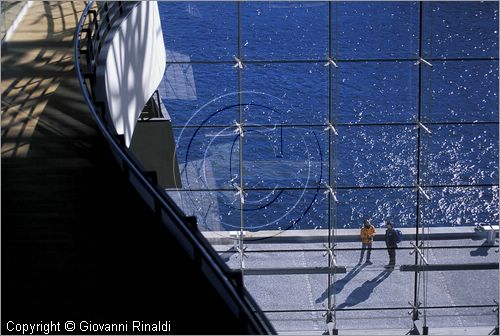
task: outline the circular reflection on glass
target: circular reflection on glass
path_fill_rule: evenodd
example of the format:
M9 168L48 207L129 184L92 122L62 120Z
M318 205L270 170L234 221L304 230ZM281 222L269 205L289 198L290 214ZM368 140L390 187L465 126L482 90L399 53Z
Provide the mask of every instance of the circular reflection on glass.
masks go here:
M197 217L202 229L218 231L233 230L284 230L296 227L308 214L317 202L323 180L323 157L327 143L326 132L320 127L294 127L282 125L284 118L289 117L290 109L284 109L286 104L280 99L260 92L243 92L242 96L248 97L248 103L234 104L234 93L222 96L206 104L197 112L208 116L200 125L192 125L188 122L177 137L177 157L180 163L183 189L188 190L182 201L184 210ZM247 122L242 126L238 121L252 114L257 115L265 123ZM226 126L210 126L212 118L228 121ZM213 106L225 106L206 113ZM259 95L258 100L251 99L252 95ZM228 118L224 119L222 114L227 114ZM232 103L221 104L225 100ZM239 116L238 120L234 120L235 115ZM197 117L193 115L190 120Z

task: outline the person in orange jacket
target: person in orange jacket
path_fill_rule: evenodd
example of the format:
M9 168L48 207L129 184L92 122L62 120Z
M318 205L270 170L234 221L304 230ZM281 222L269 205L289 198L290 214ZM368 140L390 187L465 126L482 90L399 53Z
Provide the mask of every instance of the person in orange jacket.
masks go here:
M360 258L358 264L361 264L364 256L365 250L367 250L367 255L366 264L372 265L371 264L373 263L370 261L372 245L374 236L375 236L375 229L368 219L365 219L360 231L360 235L362 243L362 246Z

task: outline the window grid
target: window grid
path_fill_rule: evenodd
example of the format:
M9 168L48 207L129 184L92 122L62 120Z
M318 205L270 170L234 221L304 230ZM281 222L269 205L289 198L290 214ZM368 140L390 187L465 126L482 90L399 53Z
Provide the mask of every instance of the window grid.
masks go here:
M332 35L339 36L338 2L335 2L335 10L332 9L332 2L328 2L328 59L245 60L241 51L241 4L237 2L237 62L220 60L168 61L166 65L175 64L228 64L228 72L231 65L237 68L238 78L239 121L237 125L189 125L185 126L174 125L173 128L210 128L234 126L239 129L239 188L214 188L181 190L177 191L231 191L240 193L240 235L245 231L244 214L244 199L246 191L269 191L273 188L259 188L245 187L243 174L244 168L244 147L243 138L245 130L244 108L246 104L242 93L245 89L243 82L246 64L300 63L313 63L328 64L328 124L313 123L309 124L298 123L251 125L251 127L268 127L279 126L284 128L299 127L326 127L328 134L328 186L308 187L280 187L279 190L317 190L323 192L330 190L381 189L414 189L416 194L415 216L416 246L421 240L419 235L425 227L421 214L427 208L427 202L421 203L422 191L428 188L487 188L498 187L498 183L458 184L426 184L420 171L426 169L426 157L423 150L430 137L425 135L426 126L441 125L498 125L498 121L461 121L425 122L423 109L424 99L427 99L427 109L432 112L432 94L425 95L425 88L432 89L431 75L427 81L423 81L424 73L431 62L438 61L456 62L473 61L498 61L499 57L467 57L463 58L445 57L433 57L432 28L430 24L430 55L424 55L424 28L423 23L424 3L419 1L419 45L418 58L375 58L353 59L335 57L335 50L339 50L339 38L335 39L334 49ZM415 122L363 123L364 122L340 123L336 121L339 104L339 83L337 78L334 80L334 73L346 63L367 63L369 62L414 62L418 69L418 111ZM338 127L347 127L415 126L417 138L416 153L416 177L415 184L409 185L346 186L337 184L337 173L335 156L337 143L335 139ZM336 252L336 210L333 195L328 196L328 236L326 252ZM335 273L328 275L328 305L325 309L267 310L266 313L320 311L335 314L335 294L330 290L335 280ZM419 291L421 276L418 270L414 274L413 305L418 304L420 295ZM439 306L433 307L424 305L424 309L494 307L494 305ZM408 309L408 307L379 307L375 308L345 308L341 310L377 310ZM334 253L327 253L329 268L335 264ZM240 244L241 270L244 274L244 250ZM414 264L422 263L417 252L415 253ZM433 3L425 3L431 16ZM290 250L280 250L279 252L290 252ZM247 251L247 253L264 251ZM310 251L326 251L312 249ZM425 281L425 271L422 279ZM452 245L445 248L454 248Z

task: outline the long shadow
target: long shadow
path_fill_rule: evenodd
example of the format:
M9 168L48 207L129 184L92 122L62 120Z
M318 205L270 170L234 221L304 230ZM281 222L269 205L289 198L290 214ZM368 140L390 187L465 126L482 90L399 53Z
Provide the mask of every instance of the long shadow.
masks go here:
M483 246L481 246L470 252L470 256L476 257L477 256L487 256L490 248L491 244L486 241L484 241L482 245Z
M71 57L71 42L63 41L63 37L74 34L72 29L55 32L53 19L56 11L77 15L75 5L71 4L71 8L62 8L61 4L52 5L47 2L40 4L44 13L43 17L47 21L45 29L49 40L10 41L4 46L11 51L1 58L6 68L2 68L2 85L7 84L2 96L2 112L6 118L2 119L2 140L8 142L8 146L2 146L2 157L27 157L32 154L37 156L35 148L43 150L49 148L42 142L34 139L38 136L43 135L43 140L50 136L52 140L68 135L84 138L89 134L93 135L92 130L95 124L90 115L81 112L87 110L78 108L82 103L79 89L68 77L75 76L72 69L73 61ZM18 60L23 58L27 53L39 48L38 53L30 63L18 64ZM38 113L34 112L39 102L52 99L48 106ZM76 145L79 138L74 141L65 141L65 147L73 147L78 151L83 147ZM48 92L49 89L61 85L62 91ZM4 78L12 80L4 82ZM67 28L67 22L62 23Z
M342 291L346 284L356 276L366 265L367 264L358 264L350 270L343 278L336 281L332 284L322 293L320 297L316 299L315 303L320 303L325 300L328 296L329 292L333 294L333 293L338 294Z
M229 247L227 250L220 254L219 254L221 258L224 262L228 262L232 256L236 253L237 253L237 251L234 246Z
M352 307L358 304L367 300L370 296L375 288L387 278L389 277L393 270L384 270L374 278L370 280L365 281L361 286L355 289L350 293L345 302L337 306L337 309L341 309L347 307Z

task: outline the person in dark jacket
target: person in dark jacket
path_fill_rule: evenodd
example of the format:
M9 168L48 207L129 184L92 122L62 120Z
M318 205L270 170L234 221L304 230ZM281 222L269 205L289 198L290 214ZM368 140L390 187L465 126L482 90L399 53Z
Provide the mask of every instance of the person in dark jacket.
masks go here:
M367 255L366 264L367 264L371 265L372 263L370 259L371 255L372 246L374 235L375 237L375 229L368 219L365 219L362 227L360 231L360 235L362 243L362 247L360 257L358 264L361 264L364 256L365 250L367 250Z
M386 226L387 228L385 234L385 240L389 257L389 264L383 267L388 268L394 268L396 259L397 239L397 234L392 223L388 220L386 222Z

